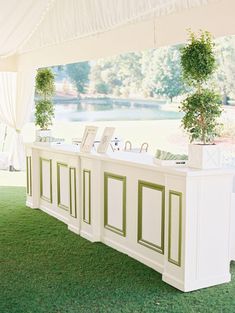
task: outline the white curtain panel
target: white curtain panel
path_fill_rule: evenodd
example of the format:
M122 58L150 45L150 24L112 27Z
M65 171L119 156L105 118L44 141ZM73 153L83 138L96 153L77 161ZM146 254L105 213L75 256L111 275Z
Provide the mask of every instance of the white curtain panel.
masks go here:
M23 170L25 167L25 160L23 140L22 136L21 131L26 122L28 121L32 107L34 96L34 89L35 71L27 71L15 73L9 72L0 72L0 120L8 126L13 129L13 132L9 154L8 165L12 165L16 170Z
M16 99L17 77L17 73L9 72L1 72L0 75L0 120L8 126L14 129L16 128L15 123L15 113Z

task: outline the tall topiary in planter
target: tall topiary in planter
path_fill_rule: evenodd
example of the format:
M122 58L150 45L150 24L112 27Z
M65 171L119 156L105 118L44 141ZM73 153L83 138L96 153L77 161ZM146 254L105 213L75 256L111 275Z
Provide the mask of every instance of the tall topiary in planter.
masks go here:
M40 138L47 137L51 137L51 130L48 128L52 125L52 121L54 117L54 108L52 100L52 97L55 91L54 79L54 75L51 69L47 68L42 68L37 71L36 80L36 85L35 87L36 93L39 98L36 102L35 121L35 125L40 127L40 129L36 131L36 141L41 141Z
M189 33L189 42L181 50L181 64L183 72L183 77L186 83L192 87L193 93L191 93L185 98L181 104L181 110L185 113L181 123L183 127L189 135L190 139L189 152L189 166L197 168L215 168L220 167L220 155L218 147L214 144L214 140L218 133L218 119L222 112L219 95L211 88L208 88L208 83L212 75L216 69L216 62L214 50L214 44L210 33L201 31L198 37L192 32Z

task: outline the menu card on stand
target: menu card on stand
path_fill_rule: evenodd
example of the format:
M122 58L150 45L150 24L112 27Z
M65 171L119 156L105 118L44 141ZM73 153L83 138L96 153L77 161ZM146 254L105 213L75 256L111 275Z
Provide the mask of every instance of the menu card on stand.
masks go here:
M104 130L100 143L97 150L98 153L106 153L108 149L110 143L114 133L115 129L114 127L106 127Z
M90 153L92 149L95 139L98 128L99 127L91 126L86 126L83 136L81 144L80 151L86 153Z

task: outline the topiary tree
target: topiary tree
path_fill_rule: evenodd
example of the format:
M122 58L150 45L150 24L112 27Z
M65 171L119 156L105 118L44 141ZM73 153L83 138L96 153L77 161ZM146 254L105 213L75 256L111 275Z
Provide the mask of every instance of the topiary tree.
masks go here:
M216 68L216 62L214 48L214 44L210 33L206 31L205 32L201 31L198 37L190 31L189 34L189 43L181 49L181 62L183 77L186 83L194 89L194 93L187 96L187 97L181 104L181 109L185 114L182 120L182 125L189 135L190 139L190 142L197 141L206 144L211 143L218 134L218 125L217 118L221 115L220 96L212 89L206 88L206 84L211 77Z
M49 68L45 68L41 69L38 69L36 77L36 84L35 88L36 92L40 97L41 99L37 101L36 102L35 120L35 124L41 128L39 129L46 130L47 130L50 125L52 125L52 120L54 116L54 108L52 100L52 97L55 91L54 79L54 75L51 69Z

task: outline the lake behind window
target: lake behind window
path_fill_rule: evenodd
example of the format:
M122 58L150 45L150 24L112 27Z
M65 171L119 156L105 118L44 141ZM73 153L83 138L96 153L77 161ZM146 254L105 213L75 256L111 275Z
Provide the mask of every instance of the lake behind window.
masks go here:
M98 99L89 100L71 101L61 102L57 100L54 101L55 107L55 119L58 121L69 121L73 122L82 121L126 121L131 120L135 121L140 120L157 120L180 119L182 118L182 113L177 111L177 107L170 110L164 101L132 100Z

